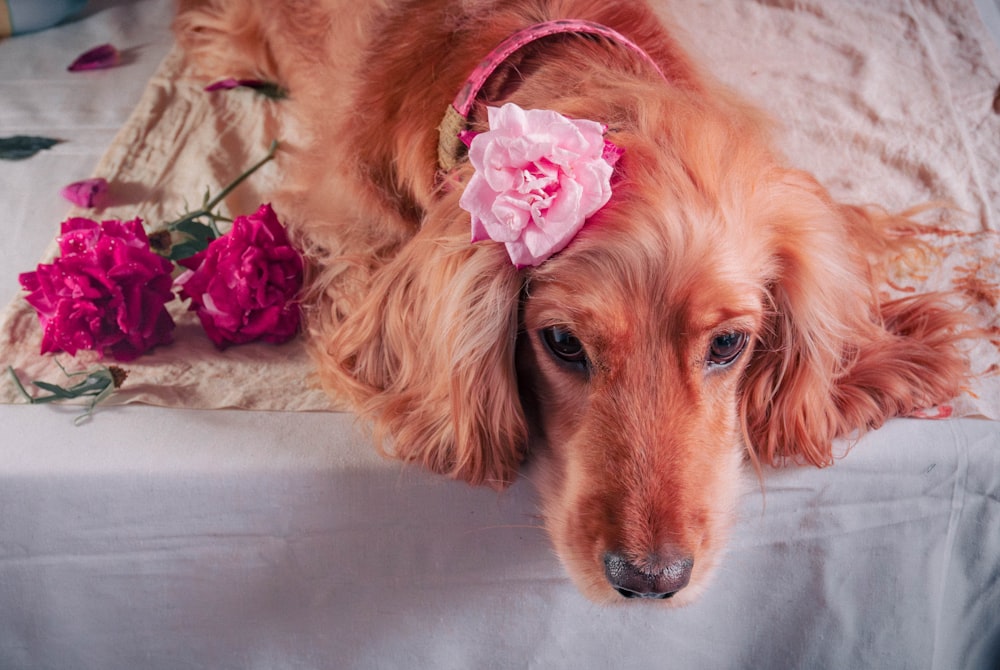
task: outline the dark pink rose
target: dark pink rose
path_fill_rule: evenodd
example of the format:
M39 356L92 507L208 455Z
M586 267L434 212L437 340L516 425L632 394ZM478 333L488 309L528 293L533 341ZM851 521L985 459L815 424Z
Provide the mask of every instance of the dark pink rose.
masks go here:
M63 222L58 242L61 254L51 264L40 264L35 271L20 274L19 281L28 294L25 300L36 309L43 332L41 353L64 351L74 356L78 350L93 350L121 361L132 360L152 348L172 341L174 324L164 305L173 299L171 273L173 264L150 250L147 236L139 219L126 222L114 220L100 222L78 217Z
M297 298L303 283L303 262L269 204L264 204L254 215L237 217L230 232L211 242L207 249L178 262L189 269L176 279L181 299L191 299L189 309L196 312L209 338L222 350L229 346L258 340L278 344L289 340L299 331L300 313Z

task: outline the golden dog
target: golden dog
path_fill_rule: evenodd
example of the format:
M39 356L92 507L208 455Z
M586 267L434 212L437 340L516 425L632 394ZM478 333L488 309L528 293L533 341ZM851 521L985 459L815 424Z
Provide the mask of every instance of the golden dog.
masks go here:
M888 264L908 242L916 224L874 208L838 204L811 176L786 166L772 148L763 116L698 70L650 8L634 0L315 0L183 0L175 25L177 37L202 76L275 80L289 91L289 99L275 103L290 148L282 156L285 183L274 202L312 263L311 289L304 301L311 343L324 384L373 422L385 452L470 483L505 487L530 456L548 531L570 574L584 593L600 602L635 596L687 603L703 589L726 540L744 462L830 464L832 440L950 399L960 391L967 367L958 347L964 320L939 294L886 300L880 290ZM563 246L538 263L512 263L500 241L470 241L470 213L461 198L478 171L469 158L495 110L508 103L599 124L614 155L609 198ZM599 27L536 36L495 58L465 112L448 107L497 45L563 19Z

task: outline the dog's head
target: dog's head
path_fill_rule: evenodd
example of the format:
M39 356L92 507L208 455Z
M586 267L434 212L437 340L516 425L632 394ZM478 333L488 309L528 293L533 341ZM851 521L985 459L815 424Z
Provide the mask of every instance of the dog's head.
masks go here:
M451 188L429 208L421 231L375 274L369 290L328 344L340 391L346 388L391 444L394 455L457 478L502 487L514 480L523 457L530 456L551 540L580 588L595 600L620 600L620 596L671 598L672 604L688 601L705 585L733 518L747 442L766 462L791 456L826 464L830 447L823 425L829 414L831 379L837 374L847 338L867 320L868 283L845 236L844 213L809 177L782 168L767 149L764 130L746 117L711 109L647 109L634 131L611 134L625 155L616 169L614 195L563 250L534 268L516 269L499 243L469 243L469 217L457 204L469 167L457 168Z

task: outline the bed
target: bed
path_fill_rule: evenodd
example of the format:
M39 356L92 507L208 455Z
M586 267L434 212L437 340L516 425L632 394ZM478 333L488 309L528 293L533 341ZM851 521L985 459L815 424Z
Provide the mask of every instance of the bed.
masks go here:
M987 334L970 353L977 378L955 403L920 418L897 419L856 441L837 444L841 457L833 467L768 470L741 500L737 526L718 577L699 603L674 611L642 604L608 608L590 604L571 585L538 522L534 490L523 480L502 494L442 479L378 457L363 426L314 387L302 345L236 347L219 354L180 309L176 343L134 364L128 383L81 426L78 405L26 405L5 375L0 390L0 665L4 668L756 668L1000 668L1000 179L1000 7L995 0L678 1L657 3L674 17L689 45L722 79L766 108L782 126L783 148L794 163L815 173L841 199L901 208L947 200L955 209L931 215L943 256L917 275L896 278L899 291L947 285L964 292ZM81 15L56 27L0 41L0 136L44 135L63 141L24 160L0 162L0 306L0 362L26 378L59 381L51 360L37 355L37 323L24 305L17 277L51 255L59 222L77 210L58 195L64 184L95 175L109 177L111 203L99 216L166 220L260 156L270 139L265 100L245 90L209 95L187 76L169 32L170 0L93 0ZM104 42L122 50L120 66L102 71L66 72L79 53ZM232 212L255 206L279 176L270 164L225 203Z

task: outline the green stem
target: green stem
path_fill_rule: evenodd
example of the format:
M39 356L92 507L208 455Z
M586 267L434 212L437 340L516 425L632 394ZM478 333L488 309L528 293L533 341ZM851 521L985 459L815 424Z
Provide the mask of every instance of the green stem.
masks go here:
M221 233L215 224L216 220L229 220L215 214L211 211L222 202L224 198L250 176L268 162L274 158L279 145L278 140L273 140L265 157L246 170L201 208L185 215L164 225L165 230L173 230L181 221L194 220L205 216L209 218L211 228L216 237L221 237Z
M273 140L265 157L249 168L240 175L214 198L205 205L204 209L209 212L213 209L234 189L241 183L261 167L274 158L278 145L278 140Z
M35 404L35 398L29 394L21 382L13 367L8 365L8 371L16 386L25 399L31 404Z

